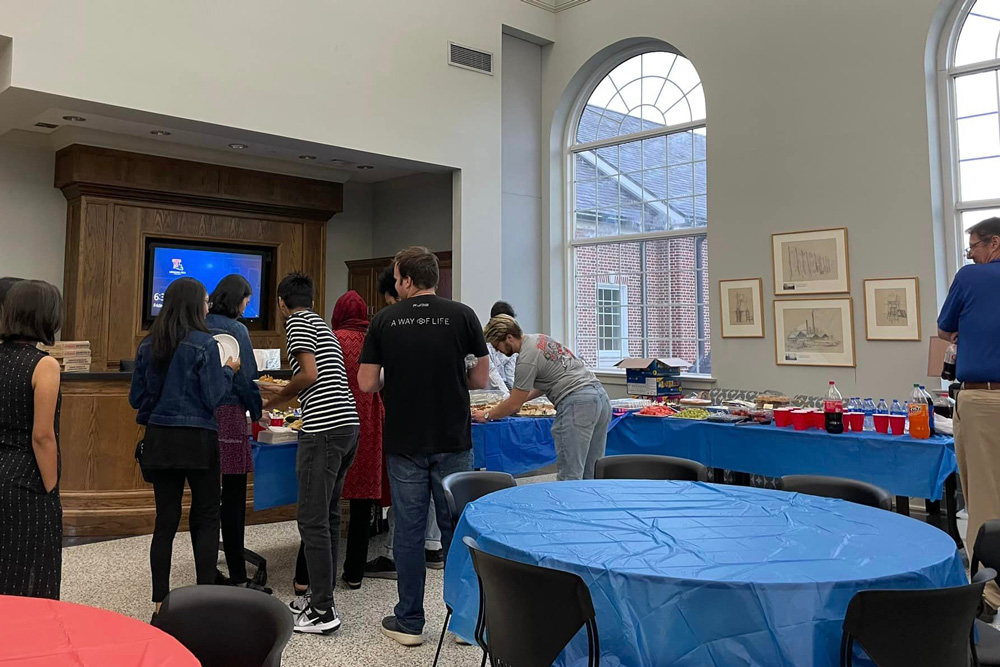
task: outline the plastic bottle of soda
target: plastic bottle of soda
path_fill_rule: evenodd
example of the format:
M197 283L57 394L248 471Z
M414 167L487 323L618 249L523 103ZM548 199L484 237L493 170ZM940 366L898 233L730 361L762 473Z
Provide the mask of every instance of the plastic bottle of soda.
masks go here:
M951 343L945 351L943 367L941 375L942 379L949 381L954 381L956 377L957 349L957 344Z
M841 394L837 388L834 381L830 381L828 391L824 401L825 428L828 433L835 434L842 434L844 430L843 415L843 399Z
M909 433L911 437L918 439L925 439L930 437L929 417L928 406L925 398L923 394L920 390L919 384L914 383L910 398L910 400L907 405L907 411L909 419Z
M936 434L934 426L934 406L933 397L925 388L922 384L919 388L923 395L928 406L928 417L930 434L932 437Z

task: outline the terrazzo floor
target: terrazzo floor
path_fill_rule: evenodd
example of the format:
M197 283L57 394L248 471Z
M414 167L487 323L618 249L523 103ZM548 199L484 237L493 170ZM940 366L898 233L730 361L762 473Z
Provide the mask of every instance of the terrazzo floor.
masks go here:
M335 600L343 625L331 636L294 634L283 654L282 667L390 667L432 664L446 610L442 599L443 571L427 570L425 598L425 643L420 647L406 648L382 636L378 629L382 618L391 613L397 600L396 581L365 578L361 590L348 590L338 578ZM153 610L148 560L150 535L63 548L62 599L114 611L148 622ZM246 546L267 559L269 584L278 600L286 602L292 598L292 580L299 539L294 521L249 527L246 531ZM175 538L170 585L174 588L195 583L190 534L184 531ZM457 645L449 632L445 639L439 664L448 667L477 666L483 653L476 647ZM383 536L377 536L370 546L371 558L381 553ZM552 481L554 474L517 480L522 483ZM342 540L339 554L343 557L345 544ZM224 560L220 555L220 567L225 572Z

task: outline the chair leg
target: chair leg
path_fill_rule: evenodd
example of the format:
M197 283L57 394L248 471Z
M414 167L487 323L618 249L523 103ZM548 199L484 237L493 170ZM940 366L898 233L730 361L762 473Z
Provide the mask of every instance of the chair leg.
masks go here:
M437 666L444 639L450 618L452 614L452 610L450 607L446 607L447 612L440 636L436 654L433 665L435 667Z

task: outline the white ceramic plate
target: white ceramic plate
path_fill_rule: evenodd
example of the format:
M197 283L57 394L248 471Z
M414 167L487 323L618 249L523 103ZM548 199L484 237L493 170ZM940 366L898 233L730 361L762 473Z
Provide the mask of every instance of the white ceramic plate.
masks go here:
M240 350L238 342L234 337L228 334L218 334L213 337L219 343L219 347L221 362L224 365L229 358L240 359Z

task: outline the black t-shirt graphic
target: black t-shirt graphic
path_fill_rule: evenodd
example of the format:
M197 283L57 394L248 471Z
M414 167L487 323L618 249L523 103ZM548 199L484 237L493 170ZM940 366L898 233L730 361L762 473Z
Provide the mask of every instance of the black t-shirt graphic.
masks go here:
M423 295L402 301L379 312L371 322L359 363L382 365L385 374L383 396L386 414L383 444L387 452L401 454L460 452L471 448L471 418L467 379L464 358L469 354L484 358L488 353L480 322L472 309L461 303L433 295Z

